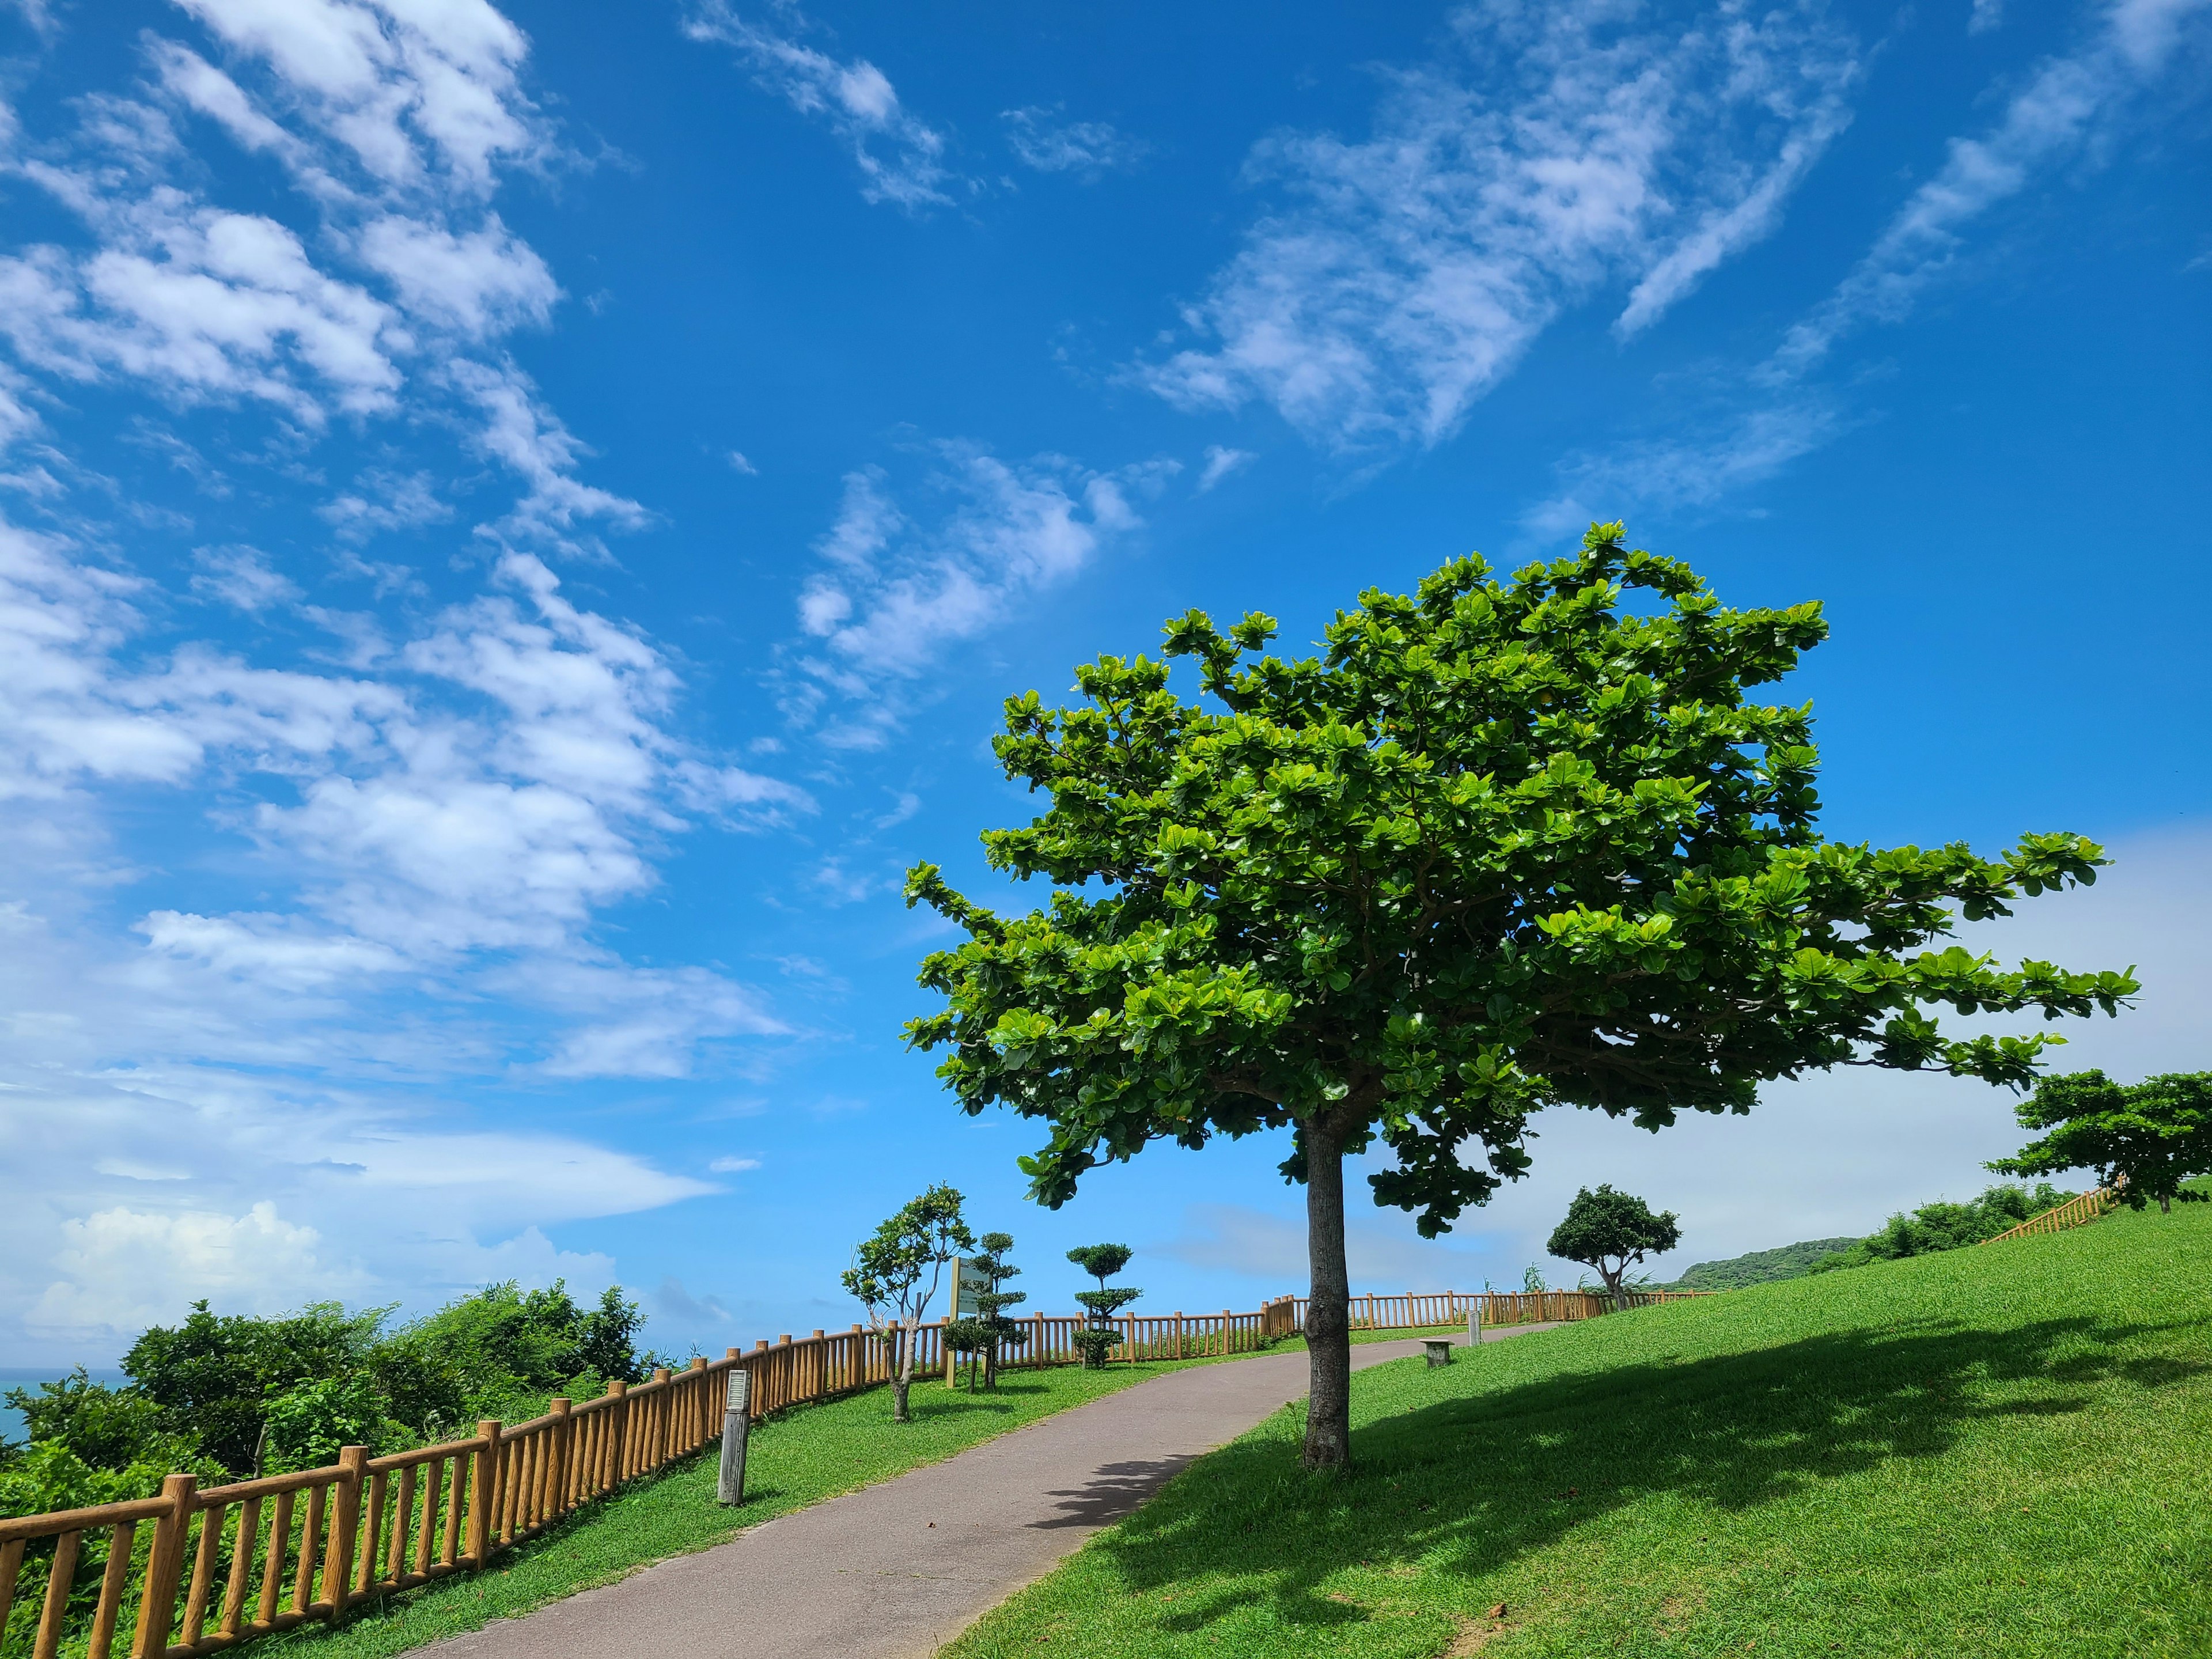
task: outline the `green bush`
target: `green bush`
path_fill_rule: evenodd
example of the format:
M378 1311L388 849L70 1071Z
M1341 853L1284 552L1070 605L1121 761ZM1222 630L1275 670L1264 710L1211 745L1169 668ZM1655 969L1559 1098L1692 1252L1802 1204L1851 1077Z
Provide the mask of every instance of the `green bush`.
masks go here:
M1992 1238L2035 1215L2068 1201L2074 1194L2044 1182L2031 1189L2010 1182L1991 1186L1977 1198L1963 1204L1938 1201L1920 1206L1911 1215L1893 1214L1880 1230L1846 1249L1814 1263L1808 1271L1820 1273L1962 1248Z

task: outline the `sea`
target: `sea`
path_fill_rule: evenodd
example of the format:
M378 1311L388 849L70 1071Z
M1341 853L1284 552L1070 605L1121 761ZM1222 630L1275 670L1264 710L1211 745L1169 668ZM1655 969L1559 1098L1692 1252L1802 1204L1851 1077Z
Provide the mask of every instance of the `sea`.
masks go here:
M58 1380L70 1373L70 1367L35 1369L0 1369L0 1395L15 1388L34 1393L40 1382ZM0 1402L0 1440L20 1443L25 1437L25 1425L21 1413ZM91 1381L118 1387L129 1380L120 1369L87 1367L87 1373Z

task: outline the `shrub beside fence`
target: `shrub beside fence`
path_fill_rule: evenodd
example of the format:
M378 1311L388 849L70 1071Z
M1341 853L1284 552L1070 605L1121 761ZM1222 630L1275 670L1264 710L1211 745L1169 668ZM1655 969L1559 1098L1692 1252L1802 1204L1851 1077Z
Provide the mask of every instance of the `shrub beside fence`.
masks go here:
M202 1489L190 1474L167 1476L158 1497L0 1522L0 1659L163 1659L214 1652L314 1620L336 1620L349 1606L486 1565L501 1550L537 1534L589 1500L719 1442L729 1372L749 1371L754 1417L888 1382L895 1348L890 1334L854 1326L847 1332L766 1340L633 1387L616 1381L599 1400L553 1399L547 1414L515 1425L487 1419L471 1437L377 1457L349 1446L336 1465ZM1234 1356L1303 1332L1307 1298L1286 1295L1253 1312L1118 1317L1117 1364ZM1584 1292L1452 1293L1353 1297L1352 1325L1362 1331L1462 1325L1479 1307L1492 1326L1583 1318L1613 1310L1609 1298ZM1037 1315L1023 1321L1030 1340L1000 1363L1002 1370L1079 1363L1073 1339L1084 1317ZM940 1321L915 1332L915 1375L951 1369ZM1646 1291L1624 1298L1631 1306L1706 1293Z

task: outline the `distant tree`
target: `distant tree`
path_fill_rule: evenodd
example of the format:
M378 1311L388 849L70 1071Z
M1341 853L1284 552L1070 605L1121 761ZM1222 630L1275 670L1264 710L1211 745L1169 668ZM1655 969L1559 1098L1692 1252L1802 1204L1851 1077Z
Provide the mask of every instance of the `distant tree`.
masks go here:
M845 1287L867 1310L873 1329L892 1346L891 1365L895 1422L907 1423L917 1332L923 1316L935 1298L945 1264L976 1242L962 1216L963 1195L949 1186L939 1183L908 1202L856 1247L853 1266L842 1276Z
M2142 1210L2154 1198L2166 1212L2174 1200L2201 1201L2207 1194L2184 1188L2183 1182L2212 1171L2212 1073L2155 1075L2131 1086L2112 1082L2099 1070L2046 1078L2016 1110L2022 1128L2049 1131L2014 1157L1989 1163L1993 1172L2027 1176L2052 1175L2078 1167L2095 1170L2100 1184L2114 1189L2132 1208Z
M1525 1270L1522 1294L1544 1294L1547 1289L1545 1274L1540 1264L1531 1263Z
M1680 1242L1677 1215L1670 1212L1655 1215L1643 1199L1617 1191L1608 1183L1579 1190L1564 1218L1548 1239L1547 1249L1553 1256L1592 1267L1602 1278L1608 1295L1619 1304L1627 1268L1650 1255L1671 1251Z
M1305 1183L1310 1261L1308 1466L1348 1464L1350 1359L1343 1162L1377 1148L1376 1200L1414 1211L1427 1237L1528 1169L1527 1120L1553 1104L1595 1109L1657 1131L1685 1112L1747 1113L1764 1083L1843 1064L1938 1071L2014 1085L2033 1077L2045 1036L1948 1036L1935 1015L2111 1012L2138 988L2132 978L2026 963L2013 969L1943 940L1958 922L2006 915L2013 900L2092 879L2102 852L2077 835L2032 835L1994 860L1957 843L1930 850L1826 842L1820 833L1809 708L1759 696L1827 633L1819 606L1727 611L1686 563L1628 549L1619 524L1592 526L1578 552L1498 579L1472 556L1440 568L1410 597L1370 588L1328 627L1323 653L1296 660L1267 653L1276 622L1255 612L1224 629L1197 611L1166 624L1165 657L1195 660L1198 685L1179 693L1168 660L1107 656L1076 670L1081 703L1048 708L1035 692L1009 700L995 750L1008 777L1050 797L1041 817L983 836L989 866L1053 887L1042 908L1007 916L968 901L929 863L911 870L906 890L967 936L924 960L920 978L945 1005L906 1028L969 1113L1001 1103L1048 1127L1046 1145L1022 1163L1037 1200L1062 1205L1086 1171L1165 1139L1194 1150L1217 1136L1289 1130L1285 1176Z
M1143 1294L1139 1288L1109 1286L1106 1281L1124 1269L1134 1254L1130 1246L1115 1243L1098 1243L1069 1250L1066 1258L1100 1281L1098 1290L1077 1291L1076 1299L1087 1311L1086 1327L1075 1334L1074 1341L1086 1368L1102 1369L1109 1352L1121 1340L1115 1316Z

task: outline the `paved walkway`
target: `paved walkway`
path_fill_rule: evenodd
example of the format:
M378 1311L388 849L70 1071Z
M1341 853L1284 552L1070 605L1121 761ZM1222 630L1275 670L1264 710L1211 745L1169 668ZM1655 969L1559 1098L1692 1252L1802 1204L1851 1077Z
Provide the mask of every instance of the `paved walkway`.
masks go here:
M831 1654L868 1659L921 1659L1016 1589L1045 1574L1097 1530L1129 1513L1194 1457L1239 1435L1306 1391L1307 1356L1299 1351L1170 1373L1039 1421L887 1482L773 1519L721 1546L658 1564L626 1579L416 1651L424 1659L812 1659ZM1417 1339L1354 1346L1355 1369L1420 1352ZM1489 1340L1545 1328L1528 1325L1492 1332Z

